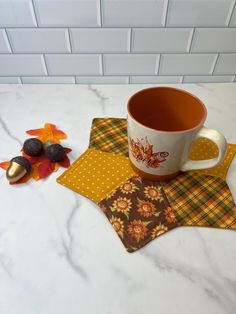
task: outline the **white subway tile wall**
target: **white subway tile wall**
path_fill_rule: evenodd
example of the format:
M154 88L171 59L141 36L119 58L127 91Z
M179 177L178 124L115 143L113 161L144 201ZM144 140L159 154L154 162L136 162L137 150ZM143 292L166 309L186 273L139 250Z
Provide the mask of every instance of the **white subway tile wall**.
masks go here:
M217 62L214 73L218 75L218 74L222 75L229 74L233 74L233 76L236 72L236 53L232 54L220 54L218 59Z
M45 76L39 77L41 76L37 76L35 77L22 77L21 80L23 84L71 84L75 83L75 77L73 76Z
M234 6L234 9L232 14L230 26L235 27L236 27L236 6Z
M40 28L36 29L16 28L7 30L8 37L11 43L13 53L66 53L70 52L70 48L69 37L67 29L50 29Z
M151 74L149 75L157 74L159 61L159 55L155 54L105 54L103 58L104 68L104 74L113 75L120 75L124 74L129 75L129 74L136 75L146 75Z
M236 82L236 0L85 0L0 0L0 83L31 84L152 84L215 82Z
M47 73L44 59L42 55L40 55L34 54L36 55L28 54L2 54L4 55L0 55L0 72L2 76L16 76L33 75L31 76L38 75L46 75Z
M45 56L45 57L49 75L102 75L102 66L101 62L102 60L101 55L97 54L53 54L49 54Z
M213 68L217 58L217 54L163 54L160 62L159 73L162 75L191 75L189 74L198 75L207 75L212 74Z
M129 83L129 77L127 76L77 76L76 79L76 83L87 84L91 84L89 83L93 82L93 84L125 84Z
M179 27L188 26L198 27L211 26L219 26L224 27L228 26L229 21L231 12L234 5L235 0L169 0L169 10L167 18L167 25L170 26L181 26Z
M158 29L151 28L151 29L148 28L144 29L133 29L133 33L131 45L131 51L136 53L139 52L144 53L148 53L152 52L153 53L160 52L165 53L174 52L178 53L179 52L188 52L189 50L192 37L193 29L183 28L156 28Z
M10 45L7 38L6 31L4 29L0 29L0 53L11 53L11 50Z
M168 0L141 0L137 1L133 0L102 0L102 20L103 26L108 27L114 26L117 27L124 27L147 26L151 27L160 26L164 26L165 22Z
M95 53L93 52L102 53L125 53L129 52L130 46L130 39L131 31L130 29L116 28L111 29L107 28L82 28L80 29L71 29L71 36L72 52L81 53Z

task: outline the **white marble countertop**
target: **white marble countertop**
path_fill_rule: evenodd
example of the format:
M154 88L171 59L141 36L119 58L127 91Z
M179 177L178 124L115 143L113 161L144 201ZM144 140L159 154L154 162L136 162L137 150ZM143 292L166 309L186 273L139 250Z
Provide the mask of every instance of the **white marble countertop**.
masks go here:
M63 168L44 181L33 182L20 186L8 186L4 172L0 170L0 314L158 314L236 314L236 231L189 227L178 228L155 240L145 247L135 253L127 253L111 226L99 208L87 199L71 191L56 183L56 177L63 172ZM68 134L68 138L64 143L73 149L71 156L72 161L88 147L90 124L94 117L126 117L126 103L129 96L145 86L139 85L110 86L40 85L0 85L0 161L8 160L17 155L26 136L24 132L28 129L42 127L45 122L55 123ZM225 84L187 84L178 86L199 96L206 104L208 111L206 126L215 128L224 133L228 141L236 143L236 82ZM236 161L233 161L227 180L236 200Z

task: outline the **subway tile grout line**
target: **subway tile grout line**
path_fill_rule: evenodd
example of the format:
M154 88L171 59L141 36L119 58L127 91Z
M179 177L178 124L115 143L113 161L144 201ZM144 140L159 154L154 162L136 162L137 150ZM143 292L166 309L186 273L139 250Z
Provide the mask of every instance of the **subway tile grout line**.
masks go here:
M113 25L109 26L103 26L102 29L125 29L129 28L138 29L181 29L198 28L203 29L203 28L208 29L220 29L218 28L225 29L236 29L236 26L231 26L229 27L224 25L212 26L207 25L203 26L190 25L182 26L177 26L179 25L173 26L159 26L155 25L145 26L135 26L131 25L123 26L118 26ZM40 27L34 26L15 26L1 25L0 28L1 29L7 28L12 29L36 29L40 28L45 29L64 29L68 28L79 29L99 29L102 27L96 26L85 26L65 25L61 25L53 26L49 25L45 26L38 26Z
M220 55L218 52L215 62L212 67L211 75L214 76L214 72L219 59L219 55Z
M45 54L43 54L44 63L46 71L46 76L49 76L48 68L46 60Z
M37 29L39 26L39 25L36 12L34 0L31 0L32 5L35 17L35 22L36 20Z
M17 74L15 75L0 75L0 78L9 77L20 77L18 76L25 77L46 77L44 78L51 77L72 77L76 76L83 77L111 77L121 77L125 76L126 77L130 76L145 77L150 77L148 76L155 77L159 76L162 77L171 77L190 76L197 76L195 77L202 76L204 77L209 76L222 76L222 77L226 76L230 76L234 77L236 75L234 74L218 74L214 75L210 74L194 74L190 73L186 74L163 74L159 75L151 74L137 74L133 73L129 74L113 74L105 75L107 74L102 75L92 74L76 74L76 75L72 73L73 74L60 74L54 75L56 74L42 75L33 75L35 74L29 75L30 74L24 75Z
M158 64L158 68L156 74L157 76L161 76L158 74L160 73L161 61L162 57L162 53L160 53L159 58Z
M165 15L165 20L164 27L166 27L168 17L169 11L169 2L171 1L168 0L167 3L167 5Z
M135 52L131 53L127 52L116 52L118 53L110 52L85 52L79 53L75 52L69 53L71 52L58 52L60 53L52 52L46 52L41 51L37 52L13 52L13 54L9 53L0 53L0 56L7 55L39 55L43 54L48 55L58 55L56 56L63 55L69 55L67 56L74 55L82 56L87 55L98 55L102 54L109 55L145 55L145 56L161 54L166 55L215 55L219 53L229 55L233 54L234 55L236 54L236 50L235 52L216 52L218 51L212 52L165 52L161 51L149 52Z
M100 24L101 24L100 26L102 29L103 25L103 17L102 10L103 12L102 7L102 0L99 0L99 4L100 10L99 9L100 13Z
M233 15L234 9L236 6L236 0L235 0L232 6L232 8L231 12L229 16L229 20L227 24L227 25L229 29L230 25Z
M104 56L102 52L101 57L101 62L102 72L102 76L104 76Z
M191 53L192 45L193 45L193 41L195 34L195 32L196 28L194 27L192 31L192 36L190 42L189 41L188 53Z
M72 53L72 46L71 35L70 30L68 27L67 30L69 41L70 49L70 53Z
M11 41L10 40L9 33L8 35L7 29L5 29L5 33L8 41L11 52L11 54L15 54L14 53Z
M129 38L130 42L129 45L130 43L129 48L129 53L131 53L133 48L133 30L134 29L130 28L130 34Z

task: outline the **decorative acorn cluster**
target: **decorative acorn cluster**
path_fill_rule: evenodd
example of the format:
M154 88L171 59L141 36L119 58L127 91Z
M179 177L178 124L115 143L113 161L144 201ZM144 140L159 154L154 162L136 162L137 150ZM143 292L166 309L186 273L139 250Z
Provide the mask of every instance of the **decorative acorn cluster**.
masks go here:
M31 157L35 157L39 156L43 154L52 162L59 162L63 160L65 156L65 151L63 146L52 141L48 141L44 143L37 138L31 138L24 141L23 147L23 152L27 155ZM9 182L14 183L18 181L22 178L28 173L30 172L31 166L30 161L25 157L21 156L17 156L12 159L6 173L6 176Z

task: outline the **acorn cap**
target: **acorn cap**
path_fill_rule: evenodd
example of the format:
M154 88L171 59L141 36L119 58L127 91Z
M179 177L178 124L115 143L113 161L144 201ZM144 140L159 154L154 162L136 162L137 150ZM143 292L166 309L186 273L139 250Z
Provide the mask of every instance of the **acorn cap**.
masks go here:
M10 162L14 162L20 165L25 168L26 172L29 172L31 168L31 165L27 158L26 158L22 156L18 156L14 157L14 158L10 160Z
M43 150L43 143L37 138L30 138L26 140L23 145L23 150L27 155L32 156L32 157L37 156L41 154Z

